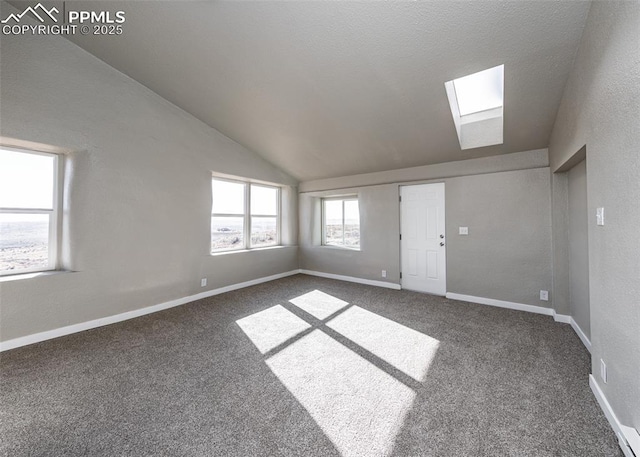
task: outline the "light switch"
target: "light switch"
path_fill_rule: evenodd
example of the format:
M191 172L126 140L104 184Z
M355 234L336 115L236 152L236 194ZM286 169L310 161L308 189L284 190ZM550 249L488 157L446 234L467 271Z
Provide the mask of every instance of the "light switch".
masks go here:
M468 227L459 227L459 235L468 235Z
M597 225L602 226L604 226L604 208L602 207L598 207L596 213L596 217Z

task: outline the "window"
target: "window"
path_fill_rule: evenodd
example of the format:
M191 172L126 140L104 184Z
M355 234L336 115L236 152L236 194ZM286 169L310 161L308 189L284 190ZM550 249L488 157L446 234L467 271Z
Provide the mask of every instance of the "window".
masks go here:
M251 210L251 238L250 247L263 247L278 244L278 208L279 204L278 193L278 188L262 186L251 184L249 187L250 192Z
M58 213L58 180L59 160L58 155L5 148L0 148L0 275L6 275L56 269Z
M463 116L479 112L501 107L503 106L503 81L504 65L495 67L453 80L460 115Z
M343 198L333 198L323 199L322 204L323 225L322 242L323 245L359 249L360 245L360 229L359 206L357 197L347 197Z
M212 185L211 253L217 252L273 246L279 244L279 221L280 191L278 187L217 178L212 178Z
M446 82L445 87L461 149L470 149L503 143L504 99L504 64L495 67Z

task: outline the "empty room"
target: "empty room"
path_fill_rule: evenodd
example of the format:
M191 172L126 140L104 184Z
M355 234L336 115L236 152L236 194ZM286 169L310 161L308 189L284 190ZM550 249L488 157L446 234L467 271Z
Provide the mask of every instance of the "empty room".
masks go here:
M0 1L0 456L374 456L599 456L640 457L640 3L636 1L199 1Z

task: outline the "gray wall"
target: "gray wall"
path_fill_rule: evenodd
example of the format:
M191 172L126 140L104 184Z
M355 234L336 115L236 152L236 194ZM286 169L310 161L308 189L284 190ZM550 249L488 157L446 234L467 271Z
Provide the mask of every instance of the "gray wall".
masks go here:
M3 36L1 40L0 133L6 142L8 138L48 144L72 151L67 158L64 208L63 267L76 272L0 282L0 302L1 310L0 339L6 340L153 305L227 285L297 269L297 196L296 181L254 154L63 38L26 36ZM289 247L215 256L209 255L210 236L209 232L211 200L210 182L212 170L291 186L285 190L283 240ZM208 287L200 288L200 277L208 277ZM1 1L5 18L7 4Z
M571 315L588 338L590 338L590 325L588 261L587 202L586 161L584 160L568 171L568 236L570 267L570 303Z
M360 188L352 188L341 191L305 193L299 195L300 230L300 268L305 269L393 283L399 283L399 232L398 185L383 185ZM360 251L321 246L321 220L320 197L357 194L359 199L361 246ZM381 270L387 270L387 279L381 277Z
M551 302L539 301L539 289L551 290L551 230L549 169L545 167L463 176L418 182L445 182L447 238L447 290L451 292L534 305L551 307ZM301 193L299 199L299 211L302 223L300 230L300 268L399 284L399 183L358 187L345 187L354 180L350 177L340 179L332 179L330 184L346 186L339 189ZM361 218L361 251L353 251L320 246L320 199L325 196L355 194L359 195ZM501 164L493 161L478 168L483 171L502 168L509 165L510 160L521 161L523 156L519 154L502 156ZM469 226L469 236L458 236L458 226ZM468 164L457 162L464 173L472 173ZM380 272L387 269L387 278L383 279ZM415 172L409 169L407 174L414 178ZM447 171L455 174L455 166Z
M551 301L539 301L539 290L551 291L551 216L549 208L550 195L549 168L532 169L446 179L447 267L447 290L450 292L540 306L551 307ZM458 236L458 226L469 227L469 236Z
M593 2L577 55L564 93L551 139L549 151L552 171L557 170L586 144L588 157L587 178L588 210L590 308L592 355L592 367L600 367L600 358L606 362L608 369L608 383L604 383L597 373L595 377L619 419L628 426L640 428L640 279L640 239L637 234L640 223L640 128L640 41L637 34L640 29L640 2ZM605 226L597 226L595 222L596 207L605 207Z

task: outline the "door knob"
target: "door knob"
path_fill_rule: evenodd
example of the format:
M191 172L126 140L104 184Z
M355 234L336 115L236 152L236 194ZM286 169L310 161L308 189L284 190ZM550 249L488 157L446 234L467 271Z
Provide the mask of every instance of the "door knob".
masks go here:
M443 239L444 237L443 233L442 235L441 233L440 238Z
M446 244L444 242L440 242L440 246L444 246Z

